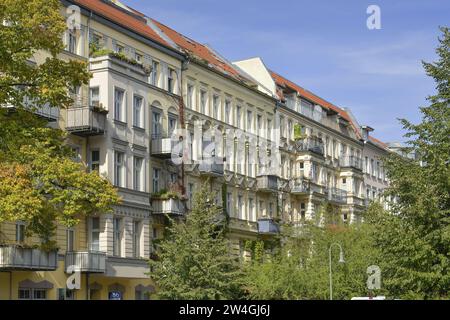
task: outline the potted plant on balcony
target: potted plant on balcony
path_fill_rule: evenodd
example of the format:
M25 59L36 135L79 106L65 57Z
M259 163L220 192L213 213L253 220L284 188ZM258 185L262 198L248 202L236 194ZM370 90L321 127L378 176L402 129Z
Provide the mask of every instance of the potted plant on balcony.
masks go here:
M99 113L104 114L108 114L109 111L105 108L104 107L102 103L93 103L92 106L91 105L93 111Z
M297 141L302 140L306 138L306 136L303 132L304 130L302 125L298 123L297 123L295 124L294 125L294 140Z

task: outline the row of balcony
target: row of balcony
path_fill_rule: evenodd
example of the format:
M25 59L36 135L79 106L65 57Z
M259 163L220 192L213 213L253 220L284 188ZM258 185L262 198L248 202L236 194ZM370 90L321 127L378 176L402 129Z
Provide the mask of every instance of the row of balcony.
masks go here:
M0 271L10 271L14 270L25 271L55 271L58 267L58 250L45 251L37 248L28 248L15 245L4 245L0 247ZM67 252L65 255L65 271L69 273L76 271L84 273L105 273L107 270L107 262L108 258L105 252L86 251L84 252ZM262 235L274 235L279 233L279 226L272 218L260 218L257 223L257 232ZM74 269L69 270L69 266Z
M14 270L21 271L55 271L58 267L58 250L45 251L41 249L33 248L27 248L15 245L4 245L0 247L0 271L10 271ZM142 259L135 259L111 257L107 256L105 252L87 251L82 252L67 252L64 257L65 263L65 272L70 273L77 271L84 273L108 273L110 268L116 271L116 267L125 264L138 267L135 271L137 277L144 276L145 270L148 266L146 261ZM69 270L70 266L74 269Z

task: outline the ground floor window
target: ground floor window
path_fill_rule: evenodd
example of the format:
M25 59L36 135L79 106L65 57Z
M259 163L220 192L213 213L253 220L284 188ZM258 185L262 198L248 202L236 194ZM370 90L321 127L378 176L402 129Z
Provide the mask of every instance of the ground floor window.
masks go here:
M135 300L150 300L150 296L149 292L144 291L140 290L136 290L135 293Z
M18 294L19 299L24 300L43 300L47 299L47 290L45 289L38 289L24 288L20 288Z
M75 300L75 290L71 290L63 288L59 288L61 289L58 289L58 299L61 300Z

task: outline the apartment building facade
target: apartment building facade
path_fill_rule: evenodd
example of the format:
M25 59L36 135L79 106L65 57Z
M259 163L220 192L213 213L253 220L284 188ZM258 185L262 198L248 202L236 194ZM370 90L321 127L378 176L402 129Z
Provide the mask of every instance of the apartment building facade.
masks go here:
M191 209L194 192L204 182L217 195L216 203L224 208L230 219L230 239L234 253L248 259L250 253L245 250L245 240L268 239L278 236L282 223L300 224L305 219L312 219L327 202L347 221L357 221L367 204L367 199L375 199L388 184L382 173L381 156L388 152L382 143L370 138L348 113L268 69L260 58L230 62L213 50L116 1L98 0L63 0L62 13L67 17L79 12L81 18L76 28L69 28L64 36L66 49L61 58L86 61L93 76L88 86L70 89L75 104L68 110L52 111L53 125L69 131L68 143L78 155L77 160L86 164L88 170L96 171L116 186L123 202L115 207L113 214L100 214L82 221L73 229L57 228L58 251L48 252L12 246L1 247L3 259L0 263L0 299L147 299L155 291L147 261L153 255L154 240L163 237L166 215L182 218ZM39 239L23 237L24 223L17 222L2 225L1 230L9 242L36 243ZM81 289L68 291L66 281L72 274L69 265L81 269ZM185 146L180 154L179 145Z

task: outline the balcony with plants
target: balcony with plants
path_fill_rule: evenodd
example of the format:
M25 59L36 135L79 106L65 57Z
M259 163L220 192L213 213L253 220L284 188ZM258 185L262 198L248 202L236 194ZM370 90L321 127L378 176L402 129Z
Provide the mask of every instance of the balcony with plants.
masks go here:
M162 189L159 191L152 194L151 197L152 213L158 215L170 215L177 216L184 215L185 211L185 207L184 202L186 199L182 194L181 187L175 184L169 185L169 189Z
M91 70L104 67L101 62L108 61L107 67L111 68L115 68L122 72L126 69L133 71L136 77L141 78L141 80L146 80L152 71L151 66L146 65L142 62L128 56L122 52L117 52L108 48L102 47L91 42L89 55L90 59Z

